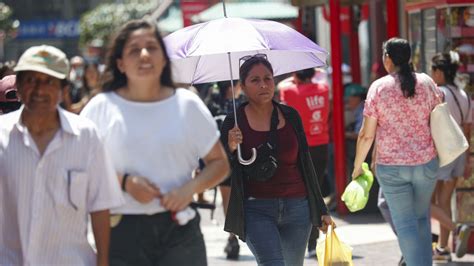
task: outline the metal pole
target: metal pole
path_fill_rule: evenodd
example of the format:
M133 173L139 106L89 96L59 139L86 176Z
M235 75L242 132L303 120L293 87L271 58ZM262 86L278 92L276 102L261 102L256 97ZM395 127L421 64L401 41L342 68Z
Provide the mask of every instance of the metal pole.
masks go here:
M225 4L225 0L222 0L223 7L224 17L227 18L226 8Z
M387 39L389 39L393 37L398 37L399 35L399 30L398 23L399 25L398 18L398 0L387 0L386 3L387 23Z
M351 66L352 82L354 83L361 84L361 69L359 45L359 39L358 30L360 19L360 11L357 17L356 15L355 17L354 6L349 6L349 17L350 25L352 28L349 33L350 43L350 54Z
M330 0L330 13L331 35L331 56L333 87L333 111L334 117L333 121L334 131L334 161L336 188L337 210L340 214L347 214L348 211L341 200L341 196L346 185L347 175L346 177L345 156L344 118L343 113L344 108L343 103L343 93L341 65L342 65L341 42L340 4L340 0Z
M228 57L230 73L231 81L232 98L234 115L234 123L235 127L238 127L237 118L236 108L235 97L233 78L232 65L231 54L232 53L228 52ZM257 153L255 148L252 148L252 155L250 159L246 160L242 158L242 156L240 144L238 144L237 147L237 153L239 162L243 165L249 165L253 163L256 159Z

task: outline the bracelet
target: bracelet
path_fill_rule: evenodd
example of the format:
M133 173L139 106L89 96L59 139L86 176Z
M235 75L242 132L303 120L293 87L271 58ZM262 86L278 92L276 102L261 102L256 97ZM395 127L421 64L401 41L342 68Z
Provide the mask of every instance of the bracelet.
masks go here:
M129 176L129 174L125 173L123 176L121 185L122 191L126 192L126 183L127 179Z

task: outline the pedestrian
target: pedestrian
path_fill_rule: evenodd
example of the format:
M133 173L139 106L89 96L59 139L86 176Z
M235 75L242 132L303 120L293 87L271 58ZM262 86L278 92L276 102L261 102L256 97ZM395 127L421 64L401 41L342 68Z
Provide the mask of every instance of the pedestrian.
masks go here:
M0 81L0 115L8 113L16 110L20 108L21 104L20 100L18 99L18 95L16 87L16 75L10 75L3 77Z
M79 56L75 56L70 59L70 62L71 66L68 78L70 80L72 87L71 86L70 91L71 99L72 103L76 103L80 101L82 96L82 93L84 85L84 77L85 67L86 63L83 57Z
M352 177L354 179L362 173L362 165L376 137L376 176L385 196L397 234L399 244L404 258L408 266L417 266L432 265L431 237L429 211L431 194L434 188L439 164L430 131L429 122L430 113L436 104L436 98L442 95L431 78L425 74L414 73L410 66L411 49L408 41L398 38L391 38L383 44L383 63L388 74L372 83L369 89L364 109L364 119L359 133Z
M305 134L308 144L312 162L315 169L319 185L322 186L324 181L328 160L329 128L329 118L330 114L329 99L329 86L325 83L313 83L312 79L315 74L314 68L310 68L294 72L289 81L284 81L280 87L280 101L296 109L301 117ZM308 244L308 257L316 258L316 247L319 236L319 230L317 226L313 226L311 232Z
M70 107L71 111L75 113L80 113L84 107L90 100L93 97L101 91L101 74L99 70L99 66L98 63L92 62L86 62L84 67L85 71L82 77L83 81L82 82L82 87L77 91L78 95L78 102L72 103Z
M81 114L95 121L107 150L111 153L115 171L118 175L126 202L124 206L112 210L114 224L111 234L110 265L207 265L204 240L199 226L200 220L199 215L189 206L194 195L218 184L228 173L229 166L225 152L219 140L219 132L212 116L199 97L187 89L175 88L171 76L171 67L162 38L155 24L144 20L133 20L124 25L113 40L108 59L104 92L97 95L87 104ZM198 158L202 158L206 166L193 180L192 171L198 167ZM191 216L184 216L184 220L179 219L183 213Z
M246 243L254 255L259 265L303 265L305 252L312 225L316 225L325 231L328 225L333 224L323 200L311 158L301 119L296 110L288 106L273 101L275 86L272 66L263 53L241 58L240 77L241 86L249 101L241 104L237 111L239 128L234 126L233 114L227 115L221 130L221 139L225 146L231 159L232 170L231 181L231 193L224 230L235 234ZM242 148L242 157L250 158L252 148L257 147L257 160L248 166L241 165L237 159L236 150L239 143Z
M221 128L224 119L226 115L233 112L233 101L238 106L245 101L245 97L242 92L241 87L238 80L234 80L233 83L234 88L232 91L232 84L230 80L228 81L221 81L216 83L218 89L216 93L212 93L209 101L207 105L212 114L217 122L219 128ZM234 234L230 233L224 250L227 259L235 260L239 258L240 248L239 242L237 238ZM223 182L219 184L219 188L222 198L222 203L225 216L226 215L230 197L231 187L230 178L226 178Z
M457 87L454 81L460 64L459 55L456 51L451 51L446 53L438 53L432 59L432 77L442 92L447 103L452 116L463 130L467 140L471 139L470 129L472 124L472 115L471 100L467 94L463 89ZM468 179L471 175L471 170L467 158L469 159L470 149L449 164L440 168L437 176L438 180L433 197L435 205L451 220L452 215L451 204L451 200L456 184L457 179L464 176ZM440 232L437 245L433 250L433 259L438 260L438 259L451 261L451 253L447 246L450 233L456 230L456 228L451 221L449 228L440 223ZM464 224L457 231L464 231L455 251L458 257L462 257L466 252L466 248L469 226Z
M366 97L367 93L367 89L360 85L355 83L349 83L344 86L344 94L345 106L346 110L351 115L349 116L354 118L351 122L346 124L345 129L346 167L347 178L350 178L353 170L353 163L355 158L356 146L358 135L362 125L363 117L364 104ZM366 160L370 161L369 159Z
M8 61L0 63L0 79L2 79L7 76L12 75L16 74L15 73L13 70L13 69L16 65L16 62L14 61Z
M108 265L108 256L110 231L109 216L109 208L117 207L124 203L110 159L107 155L94 126L90 121L59 108L60 99L65 86L69 65L65 54L57 48L45 45L31 47L25 51L20 58L16 67L18 95L23 104L19 110L0 116L0 265ZM87 224L89 213L97 250L97 256L87 241Z

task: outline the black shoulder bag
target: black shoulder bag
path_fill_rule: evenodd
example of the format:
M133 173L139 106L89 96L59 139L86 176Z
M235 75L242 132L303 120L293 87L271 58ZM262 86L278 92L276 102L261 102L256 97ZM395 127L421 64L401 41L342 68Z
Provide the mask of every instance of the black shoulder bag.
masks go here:
M277 127L279 123L277 106L275 104L272 113L269 135L267 142L261 144L256 148L257 152L257 156L255 161L251 164L243 167L243 172L245 177L249 180L263 182L268 180L273 177L275 173L278 166L277 155Z

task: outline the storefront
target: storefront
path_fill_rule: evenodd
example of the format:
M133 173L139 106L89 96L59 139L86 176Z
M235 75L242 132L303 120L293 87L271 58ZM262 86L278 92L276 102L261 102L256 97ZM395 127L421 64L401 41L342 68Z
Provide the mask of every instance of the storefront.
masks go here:
M431 59L437 52L444 52L452 50L457 50L460 55L463 66L461 67L460 72L465 74L466 90L472 93L474 92L474 5L473 1L467 0L441 0L435 1L407 0L405 7L408 19L408 37L412 45L414 65L418 71L429 73L431 69Z
M437 52L447 52L451 50L456 50L460 55L462 66L459 71L461 74L461 82L466 84L465 90L471 94L471 99L474 94L474 2L471 0L440 0L436 1L412 0L407 0L405 6L408 22L408 38L412 46L412 50L414 53L412 57L416 70L427 73L431 73L431 59ZM463 223L474 224L474 176L472 173L469 178L461 178L457 184L455 194L455 208L453 208L453 216L456 223ZM474 254L474 237L471 237L469 244L469 252ZM471 145L471 154L470 162L472 168L474 165L474 150ZM471 144L474 142L474 138L471 138Z

